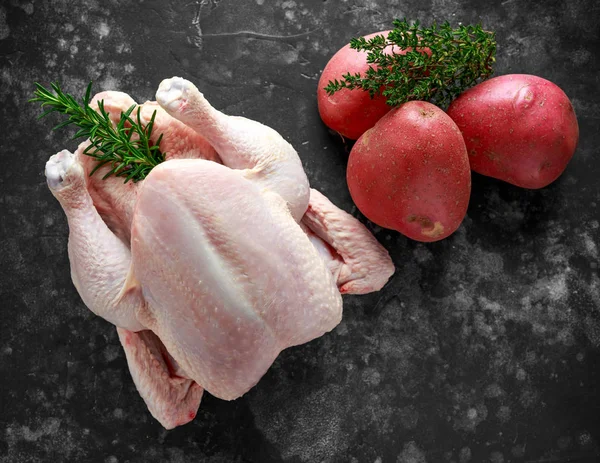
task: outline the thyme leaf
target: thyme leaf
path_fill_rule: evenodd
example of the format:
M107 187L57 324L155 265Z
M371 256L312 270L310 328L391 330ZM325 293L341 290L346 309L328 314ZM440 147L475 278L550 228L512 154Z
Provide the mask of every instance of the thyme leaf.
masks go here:
M439 26L435 23L430 27L422 27L418 21L411 24L405 19L393 21L394 28L386 37L378 35L368 39L363 37L351 39L350 47L358 51L366 51L369 68L365 73L345 73L340 80L329 81L325 89L330 96L343 88L367 90L371 96L383 95L389 105L396 106L411 100L424 100L445 107L463 91L492 75L496 49L495 33L483 30L481 25L461 25L453 29L447 21ZM401 50L406 52L400 55Z

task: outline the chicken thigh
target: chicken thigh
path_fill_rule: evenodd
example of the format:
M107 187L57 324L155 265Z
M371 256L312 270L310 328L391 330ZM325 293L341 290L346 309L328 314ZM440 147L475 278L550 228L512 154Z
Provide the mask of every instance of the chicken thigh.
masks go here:
M258 382L282 349L309 341L333 329L342 318L342 293L364 293L380 289L395 270L388 253L359 221L334 206L320 193L311 189L296 151L275 131L255 121L224 114L213 108L193 84L177 77L161 83L154 102L142 104L142 116L147 120L156 109L155 134L164 133L161 149L168 157L141 182L123 184L122 178L101 179L102 173L89 177L94 160L83 154L83 143L74 155L65 150L51 157L46 166L47 183L66 213L70 232L68 249L73 282L85 304L95 313L116 325L134 382L153 416L167 429L189 422L195 416L204 389L225 401L240 397ZM114 122L133 100L117 91L97 95L92 104L101 99Z

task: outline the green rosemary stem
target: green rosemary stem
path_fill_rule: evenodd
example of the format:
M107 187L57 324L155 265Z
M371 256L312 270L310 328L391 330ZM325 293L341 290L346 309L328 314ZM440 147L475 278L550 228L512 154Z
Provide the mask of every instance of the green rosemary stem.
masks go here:
M162 133L155 144L150 141L156 114L155 110L148 124L144 125L141 120L140 108L138 105L135 120L130 116L137 105L133 105L126 111L121 113L120 119L115 127L104 107L103 99L98 102L98 112L90 107L91 89L92 83L90 82L80 105L73 96L62 91L58 83L51 83L51 90L36 82L34 96L29 102L39 102L45 111L38 118L42 118L53 112L64 113L68 118L54 127L53 131L72 124L79 128L72 139L89 138L90 143L83 153L96 159L98 163L90 173L91 176L102 166L107 165L111 167L103 179L113 175L125 178L125 184L130 180L134 182L144 179L154 167L165 160L165 155L159 149Z

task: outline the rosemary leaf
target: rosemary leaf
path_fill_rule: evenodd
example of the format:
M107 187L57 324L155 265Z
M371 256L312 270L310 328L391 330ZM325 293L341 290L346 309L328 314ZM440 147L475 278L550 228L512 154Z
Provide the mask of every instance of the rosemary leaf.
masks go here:
M99 112L90 107L92 83L90 82L82 99L83 107L72 96L63 92L58 83L51 83L51 90L36 82L34 97L28 101L39 103L44 110L40 119L54 112L62 113L70 117L54 127L53 131L72 124L79 128L73 137L75 139L84 137L90 139L90 145L84 150L84 154L95 158L98 162L90 173L90 177L102 166L107 165L111 168L103 178L105 179L112 175L125 178L125 183L130 181L136 182L145 178L154 167L165 160L165 155L160 151L159 146L162 139L162 133L155 144L150 141L156 114L154 110L149 123L144 125L141 120L140 108L137 106L136 120L130 117L137 105L133 105L126 111L121 113L120 119L117 125L113 125L105 109L103 100L98 102Z

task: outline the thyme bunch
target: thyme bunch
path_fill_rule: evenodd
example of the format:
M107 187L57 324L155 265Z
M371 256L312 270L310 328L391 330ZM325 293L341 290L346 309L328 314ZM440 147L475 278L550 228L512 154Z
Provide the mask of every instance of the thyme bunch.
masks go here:
M140 109L138 105L135 120L132 115L136 105L132 105L128 110L122 112L118 124L114 126L104 108L103 100L98 102L98 112L89 106L92 82L89 83L81 106L73 96L62 91L58 83L51 83L51 90L46 88L39 83L35 83L36 89L30 102L40 102L44 111L38 118L42 118L55 111L68 115L68 119L55 126L54 130L73 124L79 128L72 139L89 138L90 144L83 153L96 159L98 163L90 173L90 177L101 167L108 164L110 169L103 179L113 175L125 178L125 183L131 180L136 182L145 178L152 168L165 160L165 156L159 149L162 133L154 144L150 140L156 114L155 110L149 122L145 125L141 122Z
M495 33L483 30L480 25L461 25L453 30L448 21L438 26L435 22L430 28L422 27L418 21L410 25L407 19L393 21L394 28L387 37L380 35L367 39L363 37L351 39L350 47L358 51L366 51L369 68L363 75L359 73L346 73L341 80L329 81L325 89L330 96L342 88L367 90L372 97L382 93L389 105L396 106L411 100L419 100L430 101L442 107L446 106L456 97L465 90L478 82L492 75L496 49ZM389 46L393 46L391 53L383 51ZM400 50L409 50L404 54L399 54Z

